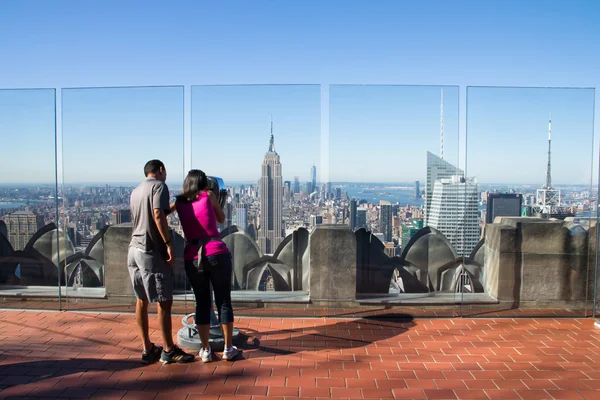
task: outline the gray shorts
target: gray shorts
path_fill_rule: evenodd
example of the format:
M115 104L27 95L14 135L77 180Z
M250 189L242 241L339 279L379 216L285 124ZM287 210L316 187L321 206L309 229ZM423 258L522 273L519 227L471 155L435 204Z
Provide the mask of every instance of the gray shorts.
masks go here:
M155 253L147 253L133 247L129 247L127 263L134 291L138 299L147 299L152 303L169 301L173 300L173 296L174 276L173 267L167 264L163 255Z

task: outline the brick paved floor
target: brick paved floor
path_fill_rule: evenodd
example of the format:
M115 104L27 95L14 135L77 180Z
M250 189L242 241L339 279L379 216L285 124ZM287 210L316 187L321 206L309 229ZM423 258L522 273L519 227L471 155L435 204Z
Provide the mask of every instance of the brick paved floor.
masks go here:
M115 314L38 311L11 311L0 311L0 397L47 398L184 399L323 399L327 398L368 399L600 399L600 330L595 330L592 319L423 319L390 322L371 318L356 320L347 319L239 318L235 324L250 336L243 360L232 363L220 361L205 365L199 362L185 365L142 365L133 316L129 314ZM151 318L152 338L158 341L156 320ZM178 317L174 322L174 331L182 325Z

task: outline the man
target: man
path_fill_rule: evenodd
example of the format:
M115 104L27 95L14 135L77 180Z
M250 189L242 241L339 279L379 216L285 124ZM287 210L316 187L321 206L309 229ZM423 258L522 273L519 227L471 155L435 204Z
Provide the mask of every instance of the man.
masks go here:
M166 182L167 174L164 164L159 160L151 160L146 163L144 171L146 178L132 193L130 198L133 227L127 262L134 290L137 298L136 317L140 335L143 345L142 362L153 363L159 360L164 364L192 362L196 357L183 351L173 343L171 312L173 297L174 274L172 267L174 260L174 252L166 217L171 211L169 203L170 197ZM148 302L158 302L158 317L165 348L158 346L151 342L149 335L148 312Z

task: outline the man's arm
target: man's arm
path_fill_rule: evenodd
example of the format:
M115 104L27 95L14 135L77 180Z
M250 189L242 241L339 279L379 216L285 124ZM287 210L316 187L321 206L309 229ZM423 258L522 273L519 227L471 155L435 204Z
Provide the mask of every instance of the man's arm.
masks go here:
M166 216L169 211L170 213L169 194L168 187L162 182L155 190L153 194L153 217L160 234L164 242L167 246L167 263L172 264L174 261L174 256L173 245L170 239L170 234Z
M170 234L167 221L166 214L163 210L155 208L153 211L154 220L161 236L164 242L167 243L170 239Z

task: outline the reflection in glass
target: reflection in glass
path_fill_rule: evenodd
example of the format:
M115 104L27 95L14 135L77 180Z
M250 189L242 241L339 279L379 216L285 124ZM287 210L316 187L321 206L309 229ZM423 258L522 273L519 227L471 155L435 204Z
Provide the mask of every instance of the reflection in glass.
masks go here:
M138 87L134 88L89 88L63 89L62 94L62 162L61 242L65 250L65 278L63 284L69 288L68 296L106 296L110 299L125 296L134 297L126 264L131 231L130 193L144 178L144 166L150 159L160 159L166 166L171 199L180 192L183 178L183 87ZM184 291L187 283L183 266L183 238L177 215L168 217L179 262L174 266L177 290Z
M467 162L469 173L477 175L481 182L480 214L484 232L485 247L480 251L485 273L484 288L499 302L499 308L510 309L520 308L521 313L538 314L532 308L552 308L561 315L583 315L592 282L593 260L590 256L590 238L595 235L595 211L597 199L592 186L594 98L594 89L508 88L470 87L467 92Z
M0 90L0 141L3 150L0 159L0 168L3 172L0 177L0 291L6 295L19 293L57 295L58 273L60 264L56 241L56 203L55 152L55 89L37 89L35 90Z
M251 292L264 292L256 299L265 300L265 292L270 292L275 299L277 292L308 291L308 232L328 218L325 202L331 198L333 191L330 185L317 182L320 154L320 87L316 85L267 85L263 86L193 86L192 91L192 166L204 171L209 175L221 177L230 193L224 208L226 220L220 227L222 237L233 255L233 290L247 292L245 299L251 299Z
M454 304L455 295L463 290L460 278L468 269L465 259L475 250L479 241L477 214L476 181L466 177L459 158L458 87L342 85L330 87L330 172L334 187L342 193L342 199L337 206L343 222L356 237L356 298L369 303L414 301L420 304L437 303ZM470 225L474 229L465 231L464 225Z

